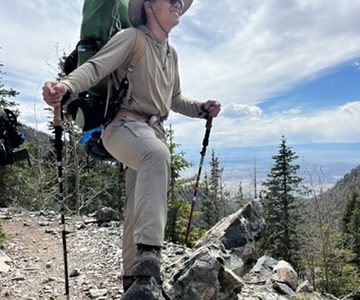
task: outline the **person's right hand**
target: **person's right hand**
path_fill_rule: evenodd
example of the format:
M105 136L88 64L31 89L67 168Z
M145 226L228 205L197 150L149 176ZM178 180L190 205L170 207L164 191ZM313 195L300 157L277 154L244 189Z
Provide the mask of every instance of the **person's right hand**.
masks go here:
M47 83L46 81L42 89L43 91L42 96L43 94L43 98L46 103L54 108L56 108L60 106L61 105L61 101L64 95L67 93L68 89L66 85L60 82L54 81L48 81Z

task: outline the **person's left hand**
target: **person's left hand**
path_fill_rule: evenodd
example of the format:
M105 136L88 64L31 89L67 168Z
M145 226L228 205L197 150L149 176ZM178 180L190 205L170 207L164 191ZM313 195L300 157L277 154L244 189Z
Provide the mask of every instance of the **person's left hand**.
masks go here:
M207 111L211 117L217 117L221 109L221 105L219 101L213 100L208 100L202 104L203 108L203 109Z

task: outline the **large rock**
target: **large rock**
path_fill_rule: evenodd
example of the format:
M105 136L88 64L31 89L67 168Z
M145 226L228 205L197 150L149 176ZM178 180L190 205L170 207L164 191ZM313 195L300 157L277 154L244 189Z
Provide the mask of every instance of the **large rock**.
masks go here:
M294 291L297 289L298 283L298 276L296 272L293 268L288 262L282 260L280 261L279 261L277 265L274 267L273 272L272 280L273 280L279 283L283 283L287 285Z
M291 265L284 261L279 261L267 256L261 256L252 269L242 277L245 284L241 292L238 296L238 300L257 300L261 299L266 300L284 300L288 299L295 300L302 300L306 299L313 300L336 300L337 298L319 294L314 292L309 282L306 281L299 285L294 292L294 288L297 284L297 275Z
M306 280L303 282L297 287L296 292L297 293L310 293L314 291L313 287L308 280Z
M256 258L255 243L260 237L265 225L264 221L261 216L261 204L257 201L251 201L239 211L225 218L219 222L200 239L194 248L194 253L184 255L178 263L170 266L165 271L165 273L171 273L170 281L165 285L165 289L172 299L206 300L237 299L240 292L244 284L240 277L254 262Z
M265 256L260 257L250 271L250 272L259 273L268 271L272 272L274 268L278 263L278 261L271 257L265 255Z
M171 272L171 270L175 270L169 284L164 286L167 293L172 299L197 300L237 299L237 294L240 292L243 285L242 279L229 269L225 267L221 249L214 245L208 245L210 246L198 248L193 254L184 256L182 260L177 264L173 265L166 269L166 272Z
M226 217L209 230L196 244L194 248L198 248L213 244L217 245L225 250L223 257L227 265L231 265L231 260L236 261L241 258L243 265L242 270L237 270L236 274L241 275L249 269L257 259L255 243L261 236L265 227L265 223L262 217L262 207L259 201L254 200L249 202L240 210Z
M97 222L101 224L112 221L120 221L120 217L118 215L118 211L117 213L114 209L107 207L103 207L96 212L95 215Z

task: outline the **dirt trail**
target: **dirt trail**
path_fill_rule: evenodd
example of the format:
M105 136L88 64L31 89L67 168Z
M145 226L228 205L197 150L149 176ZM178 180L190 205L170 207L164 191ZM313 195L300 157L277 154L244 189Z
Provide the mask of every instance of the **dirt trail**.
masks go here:
M5 274L0 274L0 299L11 300L25 299L29 300L42 299L64 299L65 288L64 278L63 248L61 235L62 227L59 221L59 216L46 217L39 215L26 214L13 217L5 222L3 229L7 237L3 251L11 259L9 271ZM67 236L68 262L70 290L71 299L119 299L121 295L120 266L119 256L121 257L119 228L119 224L105 228L99 228L95 223L79 229L76 220L66 226L70 232Z
M60 284L63 280L61 277L62 265L62 247L58 231L58 226L52 222L44 223L39 223L36 219L28 218L27 220L15 218L5 223L3 228L7 238L4 251L11 259L10 268L10 272L1 278L1 296L7 299L30 299L43 291L47 283L52 281ZM3 280L5 283L5 288L3 285Z

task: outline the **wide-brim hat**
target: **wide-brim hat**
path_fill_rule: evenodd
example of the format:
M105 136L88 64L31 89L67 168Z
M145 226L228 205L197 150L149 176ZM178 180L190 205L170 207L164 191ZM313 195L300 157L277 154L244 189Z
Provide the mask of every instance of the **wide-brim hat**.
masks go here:
M142 25L143 25L142 12L143 5L145 1L146 0L129 0L128 7L128 13L129 19L132 25L135 27ZM188 10L191 5L193 1L194 0L183 0L184 2L184 6L182 10L182 15Z

